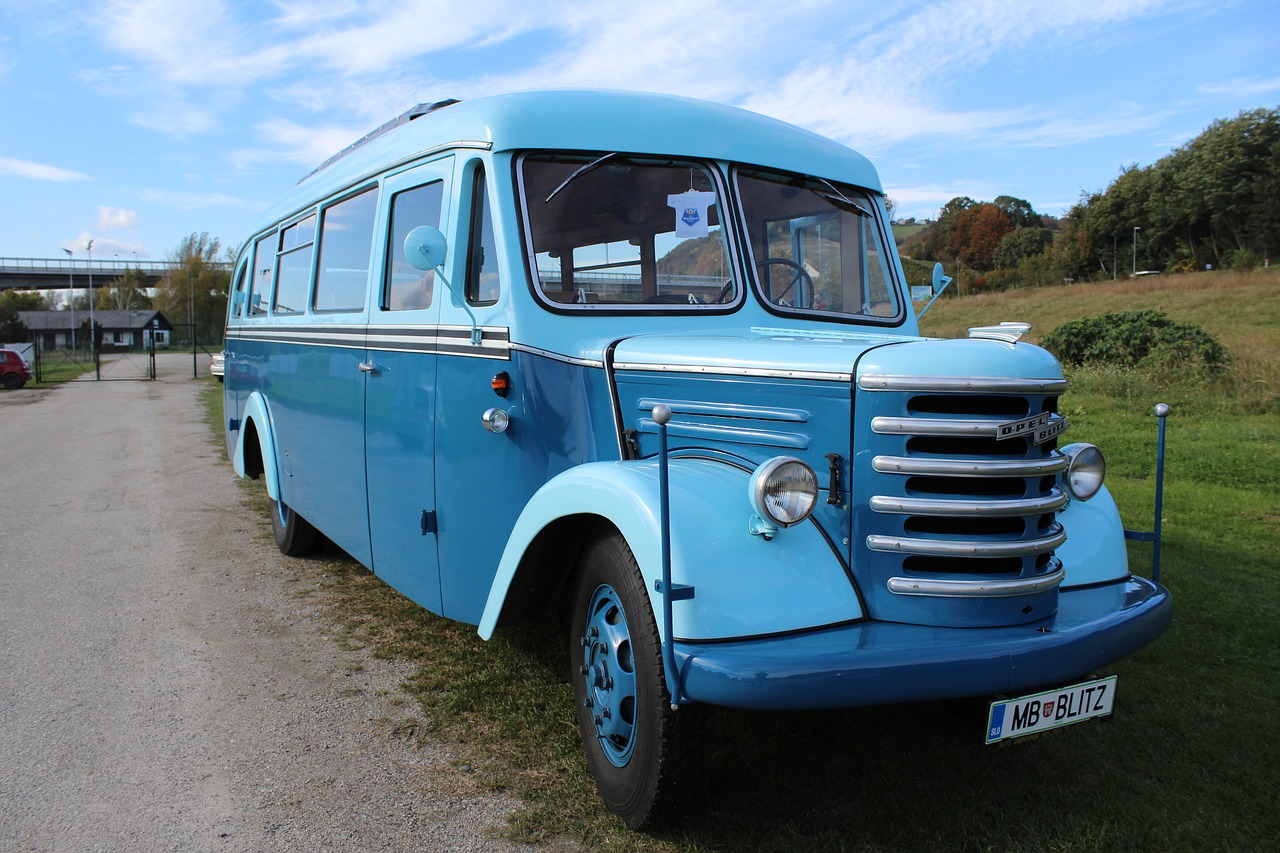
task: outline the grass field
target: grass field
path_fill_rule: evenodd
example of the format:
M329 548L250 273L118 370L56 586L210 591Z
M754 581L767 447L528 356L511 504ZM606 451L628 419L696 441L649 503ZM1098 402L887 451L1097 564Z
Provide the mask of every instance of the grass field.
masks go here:
M42 366L41 384L54 384L73 380L94 370L94 365L91 360L77 361L61 361L47 360Z
M605 812L595 795L573 724L564 634L554 625L506 632L483 644L471 628L434 617L399 596L341 553L301 563L325 584L347 642L370 645L376 653L422 662L408 686L430 723L428 736L454 740L473 774L490 786L517 791L530 805L511 825L511 836L529 840L565 838L591 849L675 851L909 850L1280 850L1280 485L1280 419L1277 414L1280 367L1280 275L1223 273L1023 291L939 301L926 319L927 334L963 335L967 326L1022 319L1036 324L1033 339L1070 319L1130 308L1159 307L1176 320L1199 323L1230 348L1235 360L1227 376L1156 376L1093 368L1075 370L1063 406L1073 423L1068 440L1092 440L1108 453L1108 483L1130 528L1149 530L1152 523L1156 401L1171 403L1162 580L1174 593L1174 628L1149 649L1106 669L1120 676L1116 717L1003 749L981 746L983 719L974 706L934 703L832 712L778 713L717 712L706 808L678 831L651 835L631 834ZM1148 573L1151 546L1134 542L1130 552L1134 571Z

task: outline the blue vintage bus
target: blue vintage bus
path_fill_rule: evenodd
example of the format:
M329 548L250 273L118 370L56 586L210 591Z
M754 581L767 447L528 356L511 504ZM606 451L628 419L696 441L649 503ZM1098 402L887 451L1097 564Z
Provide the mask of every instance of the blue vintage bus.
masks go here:
M1008 324L972 330L966 340L922 339L890 233L879 176L866 158L821 136L749 112L687 99L631 93L558 90L417 106L323 163L270 211L244 245L235 267L226 333L226 446L238 474L265 480L276 542L287 555L305 554L322 534L428 611L476 625L482 637L520 620L564 619L582 740L603 800L631 827L658 825L691 807L700 783L707 706L765 709L828 708L996 695L984 737L989 743L1109 713L1116 683L1099 669L1151 642L1169 626L1172 605L1164 587L1129 572L1119 512L1103 484L1103 457L1092 444L1063 444L1058 400L1069 384L1052 355L1018 339L1026 327Z

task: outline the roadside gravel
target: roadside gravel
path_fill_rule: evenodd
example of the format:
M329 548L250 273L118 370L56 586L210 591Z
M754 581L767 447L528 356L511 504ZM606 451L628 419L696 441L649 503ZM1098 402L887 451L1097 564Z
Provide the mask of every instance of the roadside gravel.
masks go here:
M159 382L77 382L52 390L29 388L0 394L0 848L7 850L180 850L184 851L363 850L528 850L493 836L519 802L480 790L444 744L419 744L421 723L399 686L409 669L334 642L334 627L312 602L316 574L277 553L267 524L247 511L224 456L209 440L189 359L160 355Z

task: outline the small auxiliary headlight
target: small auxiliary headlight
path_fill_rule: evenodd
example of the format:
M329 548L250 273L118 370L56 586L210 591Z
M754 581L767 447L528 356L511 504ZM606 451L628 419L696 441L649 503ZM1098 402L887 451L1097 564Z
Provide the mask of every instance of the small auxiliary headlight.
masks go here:
M500 408L494 407L485 411L482 416L482 423L485 429L495 434L504 432L509 426L510 418L507 412Z
M1063 486L1073 498L1086 501L1093 497L1102 487L1105 476L1105 461L1102 453L1096 446L1086 443L1075 443L1061 449L1069 461L1068 468L1062 475Z
M817 478L812 468L801 460L791 457L779 456L766 461L754 473L749 484L749 497L752 505L761 520L785 528L800 523L808 517L817 502L818 492Z

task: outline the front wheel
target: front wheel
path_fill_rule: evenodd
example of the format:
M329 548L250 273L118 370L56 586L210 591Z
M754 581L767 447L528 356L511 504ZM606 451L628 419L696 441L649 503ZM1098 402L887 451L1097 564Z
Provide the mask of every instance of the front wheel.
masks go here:
M273 536L280 551L287 556L303 556L314 550L318 535L315 528L285 503L269 499L271 520Z
M696 806L702 792L707 745L707 708L691 704L672 709L661 659L661 645L651 604L634 557L623 539L614 533L599 536L586 547L579 570L570 637L577 720L590 768L601 795L608 807L633 829L667 824Z

